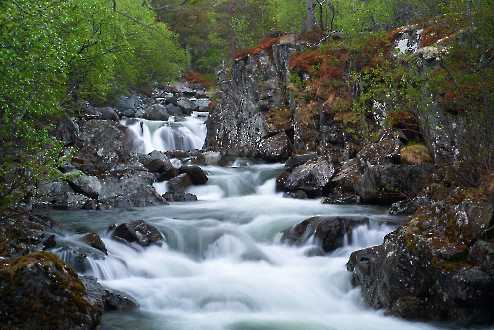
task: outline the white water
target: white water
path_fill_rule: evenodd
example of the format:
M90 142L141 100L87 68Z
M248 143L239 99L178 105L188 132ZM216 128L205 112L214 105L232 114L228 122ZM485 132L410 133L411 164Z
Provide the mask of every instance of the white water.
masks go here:
M135 149L140 153L149 153L155 150L163 151L172 150L185 150L200 149L203 147L207 133L206 128L207 113L199 112L194 112L191 116L182 118L178 117L170 117L168 121L152 121L138 118L122 120L121 124L128 127L134 134Z
M130 247L105 237L104 241L111 255L104 260L92 260L94 274L103 284L128 293L139 302L141 312L131 317L111 316L105 317L107 329L155 329L178 330L276 330L370 329L434 329L427 325L410 323L383 316L381 312L370 311L361 302L358 290L350 286L350 274L344 269L350 253L354 250L381 243L383 238L392 228L375 221L371 228L359 227L354 230L355 242L323 257L307 257L306 253L312 246L296 248L280 244L280 231L312 215L321 214L365 214L376 220L383 217L382 211L359 207L341 207L322 205L315 201L289 200L266 191L262 193L221 199L216 201L180 204L142 211L139 216L160 229L169 238L169 246L148 248Z

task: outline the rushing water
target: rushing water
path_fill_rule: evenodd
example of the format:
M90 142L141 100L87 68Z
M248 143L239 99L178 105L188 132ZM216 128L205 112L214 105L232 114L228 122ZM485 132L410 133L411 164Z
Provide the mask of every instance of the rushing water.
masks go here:
M105 314L102 329L185 330L290 330L437 329L431 325L408 322L384 316L382 312L370 310L362 302L358 289L351 288L350 275L345 266L352 251L381 243L384 236L393 229L384 219L390 220L383 209L359 206L341 206L323 205L319 201L286 199L274 191L275 177L281 170L281 165L257 165L239 161L227 168L205 167L209 177L208 185L189 189L201 199L194 203L177 203L166 206L132 210L57 212L52 215L63 222L72 233L100 232L109 252L108 258L91 258L89 274L98 278L104 285L126 292L137 300L140 306L137 312ZM280 232L313 215L365 215L371 218L371 225L354 229L354 241L326 256L308 257L308 252L314 246L290 247L280 243ZM181 146L197 147L204 141L203 120L193 116L174 127L170 121L165 123L140 121L128 125L133 129L145 152L155 149L163 150L177 146L180 139ZM167 237L167 246L144 248L126 245L112 240L105 231L109 224L142 219L155 226ZM168 138L178 132L184 133L185 138ZM167 184L156 187L164 192Z
M183 150L202 149L206 135L206 126L205 122L207 118L207 113L201 112L195 112L190 116L185 118L172 116L168 121L152 121L144 119L128 119L122 120L122 124L128 127L135 134L135 147L138 152L143 153L149 153L154 150L166 151L167 150Z

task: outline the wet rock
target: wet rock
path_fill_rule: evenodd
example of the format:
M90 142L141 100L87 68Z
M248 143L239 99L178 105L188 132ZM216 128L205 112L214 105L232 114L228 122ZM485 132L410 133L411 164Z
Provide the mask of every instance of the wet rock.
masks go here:
M155 177L152 173L146 172L138 172L134 174L128 174L121 177L115 177L109 176L101 179L102 188L98 201L108 207L125 208L138 207L153 206L166 204L162 197L158 195L152 184L155 182Z
M290 172L286 171L281 172L276 178L276 190L277 192L281 192L285 190L285 186L287 182L288 177L290 176Z
M116 170L119 165L133 161L132 146L129 140L129 130L118 123L106 120L91 120L82 122L81 127L80 140L78 144L79 152L73 160L74 165L87 174L92 175L100 175L104 173L109 173Z
M168 121L169 117L168 109L167 107L160 104L155 104L144 110L145 111L144 118L149 120L162 121Z
M494 321L489 305L494 297L494 277L490 263L490 243L481 239L486 229L490 226L494 208L480 192L475 190L455 189L443 200L434 200L418 209L409 222L386 236L382 245L354 252L350 258L347 267L352 273L353 284L360 287L364 301L374 308L384 309L393 315L415 320L453 321L466 324L490 322Z
M137 220L139 221L135 221L118 225L113 231L112 238L130 243L136 243L141 246L146 247L152 245L156 245L160 246L165 242L164 238L160 232L157 228L141 220Z
M80 194L75 193L67 182L61 182L58 181L54 182L41 184L37 189L36 194L33 200L33 206L41 208L46 207L50 207L58 209L79 209L84 208L91 204L91 198Z
M58 125L55 131L56 136L62 141L63 141L64 145L72 145L76 144L79 138L80 131L80 127L74 118L71 118L65 115Z
M181 109L183 114L187 116L192 114L193 111L197 110L197 106L191 101L187 98L182 97L177 100L177 104Z
M424 196L418 196L413 198L393 203L388 211L390 215L399 216L413 215L421 206L425 206L430 204L430 200Z
M378 165L367 167L363 175L355 185L355 189L364 203L386 204L390 204L404 199L411 195L416 195L429 183L432 172L432 166L396 165L388 164L386 165Z
M258 157L266 161L273 162L283 161L289 157L291 153L291 148L290 143L286 134L283 132L264 139L259 143L258 148Z
M325 193L330 187L332 178L335 172L333 164L323 157L318 158L318 159L306 162L306 163L295 168L286 179L284 186L284 191L296 191L298 190L305 191L309 197L316 197Z
M176 193L166 192L163 196L163 198L169 202L191 202L196 201L198 200L197 196L189 193Z
M205 165L212 166L216 166L220 165L221 161L222 161L222 157L220 152L214 152L211 151L203 153L203 155L205 159Z
M88 197L93 199L97 199L101 191L101 184L98 178L94 176L90 176L80 173L76 173L71 177L69 178L68 182L71 188L76 192L84 195Z
M51 249L57 247L56 236L52 234L53 235L48 236L48 237L43 243L43 250Z
M93 232L94 233L90 233L83 235L80 239L81 241L90 246L102 252L107 255L108 253L105 245L98 234Z
M169 192L172 193L184 193L188 187L192 186L192 180L190 176L186 173L183 173L168 181L167 186Z
M166 109L167 113L171 116L182 116L183 114L183 113L181 108L174 104L168 104L166 107Z
M359 226L369 226L369 220L367 217L355 216L331 216L327 217L315 217L307 219L302 222L283 232L282 242L292 245L300 246L306 244L310 239L314 238L320 245L323 251L327 253L344 246L345 240L351 244L353 237L353 229Z
M173 167L167 156L162 152L156 150L146 155L139 155L139 161L143 164L145 168L151 172L161 172L166 171Z
M144 103L141 97L137 95L132 95L130 96L124 96L120 97L117 103L117 108L118 110L123 116L128 117L137 117L142 110Z
M283 194L283 197L297 199L308 199L308 197L307 193L301 190L296 190L298 191L291 192L287 192Z
M5 329L44 329L48 330L85 329L95 329L100 322L101 312L97 307L91 304L86 294L85 288L75 272L54 255L46 252L37 252L20 258L0 261L0 294L2 298L0 302L0 318ZM56 311L56 316L52 313Z
M309 154L296 155L287 160L285 164L285 168L292 170L295 168L308 162L314 160L318 158L318 155L315 153L307 153Z
M119 291L103 287L95 278L88 276L82 276L81 280L86 290L88 299L92 305L98 307L102 311L131 311L137 309L138 305L136 301L128 295Z
M31 252L53 247L54 232L59 229L54 222L49 218L45 216L35 215L26 213L24 214L18 214L10 216L0 215L0 257L16 257L27 254Z
M183 166L178 170L179 174L187 174L190 178L193 185L204 185L208 182L208 178L205 172L198 166Z

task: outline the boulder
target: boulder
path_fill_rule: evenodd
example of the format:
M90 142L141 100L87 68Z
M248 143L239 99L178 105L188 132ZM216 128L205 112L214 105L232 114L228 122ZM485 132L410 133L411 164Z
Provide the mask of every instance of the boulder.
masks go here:
M183 114L182 109L176 105L172 103L171 103L166 106L166 110L170 117L171 116L182 116Z
M384 165L376 165L367 167L364 172L361 178L359 178L355 185L355 189L363 203L385 204L390 204L404 199L411 195L417 195L430 181L433 168L431 165L424 165L420 166L412 165L401 165L388 164Z
M166 192L163 196L163 198L169 202L191 202L196 201L198 200L197 196L189 193L178 193Z
M79 138L80 129L79 125L75 119L65 115L64 116L59 123L55 131L55 135L67 146L76 144Z
M169 159L163 152L155 150L149 154L145 155L139 155L139 160L148 171L156 173L167 171L173 167Z
M183 173L168 181L167 185L168 191L168 192L173 193L184 193L188 187L192 186L192 180L188 173Z
M105 259L106 255L105 253L99 250L92 247L87 247L80 244L76 244L68 242L61 242L64 246L54 249L50 250L63 260L63 262L70 266L76 271L80 273L85 273L91 270L91 264L89 258L93 260L101 260Z
M54 246L50 242L54 232L58 230L57 226L49 217L30 214L18 214L13 216L0 215L0 257L17 257L28 254L33 251L37 251Z
M36 191L36 194L33 200L33 205L36 207L50 207L58 209L78 209L90 207L92 199L84 195L75 193L67 182L59 181L41 184Z
M121 177L107 176L101 179L102 188L99 197L99 202L108 207L125 208L138 207L153 206L166 204L166 201L158 194L153 186L156 177L151 173L147 172L137 172L132 174L127 174Z
M382 245L354 252L351 256L347 266L348 270L352 272L352 281L355 286L360 286L364 301L374 308L384 309L390 314L412 320L460 322L464 324L481 323L492 323L494 319L490 305L494 298L494 277L491 260L493 242L487 233L492 223L494 208L483 193L473 189L454 189L446 199L434 200L418 209L409 222L386 236Z
M359 226L369 226L369 218L361 216L329 216L327 217L314 217L307 219L302 222L283 232L282 242L292 245L300 246L305 244L311 239L315 239L325 253L331 252L345 245L345 241L351 245L353 238L353 229Z
M181 109L183 114L187 116L191 115L193 111L197 110L198 108L190 99L183 97L182 97L177 100L177 104Z
M157 228L141 220L137 220L129 223L124 223L116 226L113 230L111 237L115 239L129 243L136 243L141 246L146 247L152 245L156 245L161 246L165 241L164 237Z
M14 259L0 261L0 308L0 318L5 329L36 329L57 330L76 329L83 330L95 329L100 322L101 310L96 306L92 305L87 296L85 287L74 271L53 254L45 252L38 252Z
M289 170L293 170L295 168L308 162L308 161L315 160L319 156L315 153L307 153L309 154L295 155L293 156L287 160L285 164L285 168Z
M85 175L81 173L74 173L74 176L69 178L68 182L71 188L76 192L84 195L88 197L93 199L97 199L101 191L101 184L98 178L94 176Z
M93 232L94 233L90 233L83 235L80 239L81 241L90 246L106 254L107 255L108 253L105 245L98 234Z
M195 166L191 165L189 166L183 166L178 170L179 174L187 174L190 178L193 185L204 185L208 182L208 178L205 172L198 166Z
M291 152L291 146L287 136L285 132L283 132L266 138L261 141L258 146L258 157L264 160L272 162L276 162L286 160L290 156Z
M104 287L96 280L98 279L88 276L82 276L81 280L86 290L88 300L90 301L92 305L98 307L102 311L132 311L137 309L138 305L136 301L128 295L122 292Z
M130 96L124 96L120 97L117 103L117 108L118 110L123 116L128 117L137 117L140 111L142 111L143 105L144 103L141 97L137 95L132 95Z
M144 110L145 111L144 118L149 120L160 121L168 121L169 117L169 113L168 112L167 107L160 104L155 104Z
M332 163L324 157L320 157L316 159L308 162L295 168L286 179L284 186L284 191L296 191L298 190L305 191L309 197L315 197L320 196L328 191L331 186L331 179L335 173L335 169Z
M79 149L78 153L73 160L74 165L87 174L92 175L99 175L115 171L118 166L123 163L127 164L133 161L132 146L129 139L129 129L116 122L105 120L90 120L82 122L81 127L80 139L77 145Z

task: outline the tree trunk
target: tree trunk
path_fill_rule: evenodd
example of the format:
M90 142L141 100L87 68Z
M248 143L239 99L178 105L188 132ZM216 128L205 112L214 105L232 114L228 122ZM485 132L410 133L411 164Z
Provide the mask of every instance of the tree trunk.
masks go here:
M314 29L316 22L314 10L315 6L314 5L314 0L306 0L306 19L304 25L304 32L312 31Z

